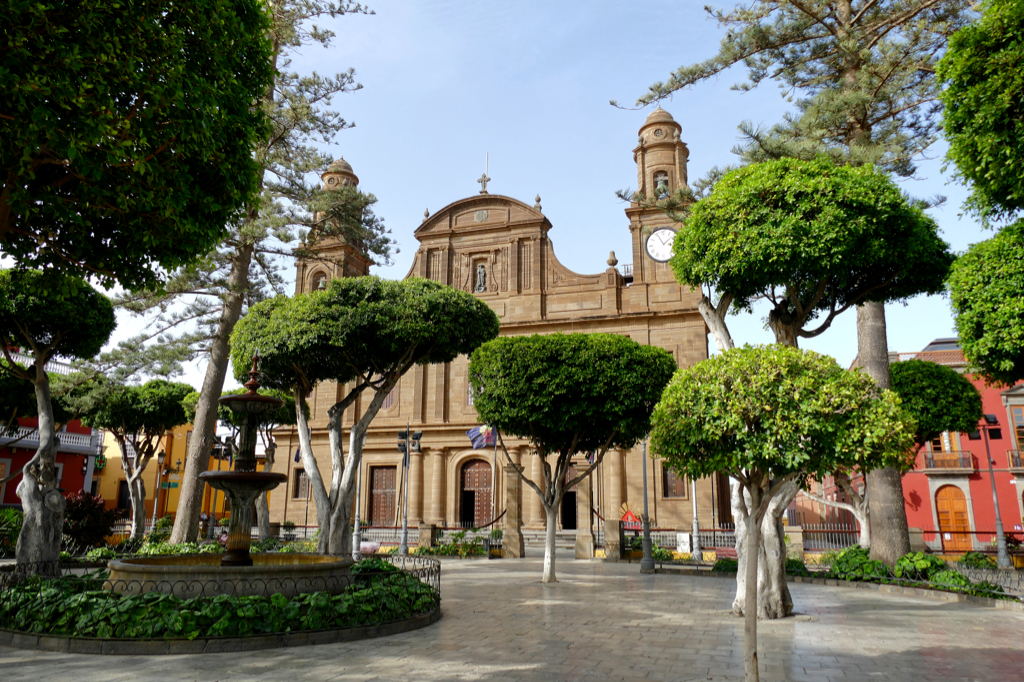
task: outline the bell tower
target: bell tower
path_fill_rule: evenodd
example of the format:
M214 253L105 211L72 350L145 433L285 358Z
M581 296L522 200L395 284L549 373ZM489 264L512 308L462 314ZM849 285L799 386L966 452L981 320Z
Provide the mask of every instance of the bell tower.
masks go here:
M649 114L639 131L638 145L633 149L633 159L637 166L637 193L646 202L667 196L688 185L687 176L688 147L680 138L681 127L670 114L659 107ZM660 263L650 258L646 250L646 240L654 230L664 227L678 230L678 225L662 210L654 206L633 202L626 210L632 236L633 257L632 276L633 285L658 282L674 282L674 278L667 263Z
M296 266L296 294L312 291L326 287L330 280L336 277L352 277L368 275L371 262L356 246L342 239L330 238L315 246L315 251L323 256L323 260L298 260ZM333 162L321 176L321 191L338 191L346 187L357 188L359 180L350 164L341 157ZM316 214L315 218L320 219L321 214Z

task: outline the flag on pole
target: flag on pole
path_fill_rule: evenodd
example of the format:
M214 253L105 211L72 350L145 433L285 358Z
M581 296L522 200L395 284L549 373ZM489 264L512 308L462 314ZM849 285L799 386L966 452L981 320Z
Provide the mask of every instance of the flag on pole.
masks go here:
M300 460L300 448L297 447L294 456L294 462L299 464Z
M481 449L487 447L496 446L496 440L494 430L488 425L483 425L469 430L466 433L470 440L473 449Z

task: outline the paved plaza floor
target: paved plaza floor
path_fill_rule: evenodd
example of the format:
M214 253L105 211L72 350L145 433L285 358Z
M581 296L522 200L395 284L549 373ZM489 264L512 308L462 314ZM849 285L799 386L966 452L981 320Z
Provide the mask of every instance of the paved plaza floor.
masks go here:
M0 681L189 680L476 680L490 682L529 680L693 680L719 682L742 679L742 621L728 613L735 585L731 580L671 575L640 575L637 564L611 564L559 560L557 585L540 584L540 559L442 562L442 619L436 624L414 632L362 642L239 653L180 656L84 656L0 648ZM1005 682L1024 680L1024 613L858 589L792 584L797 617L760 625L760 653L764 680L815 681L850 680L893 681L979 680Z

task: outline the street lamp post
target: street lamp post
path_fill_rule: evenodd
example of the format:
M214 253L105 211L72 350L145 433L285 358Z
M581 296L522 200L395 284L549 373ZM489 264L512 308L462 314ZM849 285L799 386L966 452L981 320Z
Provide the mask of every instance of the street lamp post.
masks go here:
M165 452L162 449L157 456L158 463L156 492L155 493L152 518L152 529L155 530L157 518L160 494L162 479L164 474L163 470L163 466L166 456Z
M691 491L693 515L692 524L691 557L695 563L702 563L703 559L701 544L700 545L697 499L697 492L695 480L691 478Z
M640 566L642 571L654 571L654 562L652 554L652 544L650 530L650 522L648 510L647 441L643 441L643 489L644 503L643 526L643 539L642 543L643 551L643 556Z
M1007 569L1013 567L1008 552L1001 516L996 486L994 478L994 471L989 442L989 429L998 424L996 415L984 414L984 424L980 424L979 428L983 434L990 477L995 515L997 542L997 563L1000 568Z
M406 431L398 433L398 449L403 455L404 494L403 499L403 517L401 538L399 550L400 555L408 555L408 504L410 461L411 453L417 453L421 452L420 443L423 431L412 432L411 435L408 421Z

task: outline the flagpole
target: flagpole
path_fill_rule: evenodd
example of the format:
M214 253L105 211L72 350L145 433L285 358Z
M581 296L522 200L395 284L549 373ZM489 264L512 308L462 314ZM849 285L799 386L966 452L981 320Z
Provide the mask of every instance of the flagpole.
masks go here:
M496 517L497 497L497 462L498 442L496 430L496 426L491 425L492 430L491 434L494 440L494 449L492 469L492 516L491 521L493 522Z

